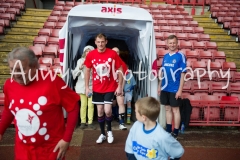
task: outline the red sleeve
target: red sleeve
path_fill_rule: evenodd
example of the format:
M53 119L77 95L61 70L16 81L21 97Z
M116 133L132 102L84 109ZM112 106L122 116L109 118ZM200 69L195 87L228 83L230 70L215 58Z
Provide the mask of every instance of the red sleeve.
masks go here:
M70 88L66 85L66 84L60 77L56 77L56 83L58 88L59 94L61 100L61 104L65 109L68 112L72 111L74 108L76 103L80 100L80 96Z
M128 74L126 73L127 69L128 69L126 64L122 61L122 65L123 73L126 74L124 73Z
M78 117L79 109L78 103L76 103L74 109L70 112L68 112L67 124L63 138L64 141L69 142L71 141L73 132L77 122Z
M115 56L114 61L115 59L115 69L118 70L122 65L122 63L124 63L120 57L121 56L116 55L118 54L113 51Z
M157 62L157 58L156 61L155 59L152 65L152 68L153 72L151 72L155 75L153 76L158 76L154 74L156 73L154 72L155 70L157 74L158 71Z
M0 122L0 134L3 135L6 130L13 120L14 118L14 116L9 109L9 102L7 94L7 86L10 85L9 82L9 80L7 80L4 85L4 108Z
M0 134L3 135L6 130L13 120L14 118L13 114L9 111L11 110L8 110L4 109L2 115L0 122Z
M87 55L85 59L84 64L87 68L92 68L91 57L93 51L90 51Z

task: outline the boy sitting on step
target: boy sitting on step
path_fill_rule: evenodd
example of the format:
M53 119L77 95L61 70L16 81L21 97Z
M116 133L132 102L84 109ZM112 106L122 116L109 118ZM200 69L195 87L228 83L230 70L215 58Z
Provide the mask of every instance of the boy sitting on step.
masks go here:
M129 133L125 146L125 151L127 155L127 160L144 160L148 159L167 160L170 158L170 160L179 160L183 154L184 150L180 143L175 139L161 127L157 121L156 121L159 115L160 109L160 105L159 101L152 97L145 97L138 100L135 104L135 112L137 120L133 125Z

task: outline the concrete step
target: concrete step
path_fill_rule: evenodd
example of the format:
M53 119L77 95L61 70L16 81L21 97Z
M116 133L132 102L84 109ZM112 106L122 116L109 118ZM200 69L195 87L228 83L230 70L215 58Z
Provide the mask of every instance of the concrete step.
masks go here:
M240 43L234 42L216 42L218 46L218 47L222 48L220 47L231 47L229 48L234 47L239 47L240 50Z
M14 27L21 28L27 28L38 29L43 28L43 24L39 24L27 25L15 24Z
M46 22L47 18L48 17L43 16L45 17L42 17L38 16L40 17L25 15L27 16L22 16L18 21L33 22Z
M19 47L28 47L32 45L32 42L28 42L24 43L25 42L11 43L1 42L0 45L0 52L9 52L13 50L14 48Z
M227 35L210 35L211 41L220 42L235 42L235 38Z
M49 16L52 10L40 9L27 8L25 13L23 14L26 15L40 17L44 16L45 17Z
M198 21L200 23L215 23L215 22L212 18L206 17L199 17L201 18L197 17L194 16L193 19L194 21Z
M22 32L14 31L10 31L6 33L9 35L27 35L38 36L38 33L36 32Z
M204 28L204 33L206 34L213 35L217 34L218 35L223 35L221 34L226 35L228 34L228 33L222 29L218 28L220 29L207 28Z
M13 29L12 27L10 31L17 32L24 32L22 33L33 32L38 33L39 29L31 28L20 28L14 27Z
M213 29L217 29L221 28L218 24L214 23L198 23L199 27L203 27L205 30L205 28L208 29L206 28Z

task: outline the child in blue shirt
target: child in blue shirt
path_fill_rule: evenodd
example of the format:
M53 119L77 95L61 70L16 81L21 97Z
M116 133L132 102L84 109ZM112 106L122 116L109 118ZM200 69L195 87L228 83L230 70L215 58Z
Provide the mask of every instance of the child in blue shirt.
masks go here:
M127 105L127 124L128 124L132 123L130 122L131 116L131 104L133 92L134 87L136 84L136 82L133 76L132 72L128 72L125 79L124 91L125 95L124 100L124 104Z
M160 105L159 101L152 97L145 97L138 100L135 104L135 110L137 121L135 122L130 130L125 146L125 151L127 155L128 160L145 160L149 159L164 160L168 160L170 157L170 160L178 160L183 156L184 150L180 143L162 128L156 120L158 118L160 110Z

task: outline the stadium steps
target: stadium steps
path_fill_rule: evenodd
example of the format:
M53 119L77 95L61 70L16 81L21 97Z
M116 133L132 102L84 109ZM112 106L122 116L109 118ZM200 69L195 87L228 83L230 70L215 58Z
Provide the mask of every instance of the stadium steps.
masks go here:
M38 35L39 28L43 28L43 26L51 12L51 10L35 9L28 9L30 8L26 9L26 12L23 12L22 16L18 17L17 21L13 23L12 28L8 29L7 33L6 34L0 41L0 92L2 91L2 87L6 79L10 77L9 66L8 68L7 59L7 54L13 49L17 47L28 47L32 45L33 43L34 37Z
M27 8L25 13L23 13L23 14L13 26L7 33L4 38L0 40L3 46L2 48L1 45L0 46L0 51L9 51L13 49L17 45L14 43L20 43L19 47L20 46L24 46L27 47L31 46L35 36L37 36L40 28L43 28L44 23L47 19L51 12L51 10L39 9L35 9ZM8 45L8 43L11 43L11 45ZM7 47L5 48L3 48L3 47ZM11 46L12 44L12 48Z
M237 66L237 70L240 71L240 43L238 43L235 41L235 37L233 36L228 35L228 31L221 28L223 27L217 23L216 23L214 19L210 18L209 14L203 14L205 15L200 15L194 16L194 20L198 22L199 26L204 28L204 33L210 35L211 41L216 42L218 47L219 52L220 51L224 51L226 55L226 60L229 62L235 62Z

